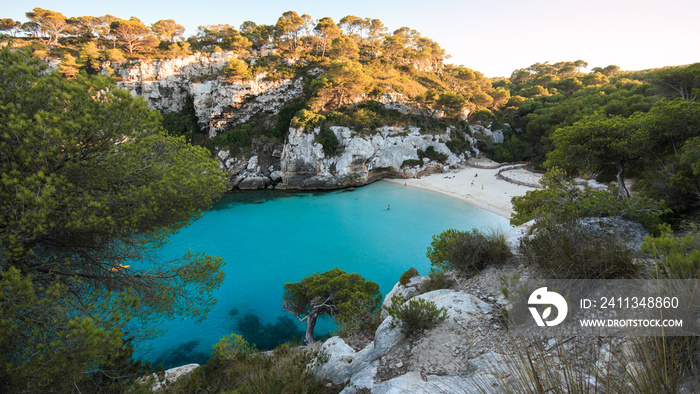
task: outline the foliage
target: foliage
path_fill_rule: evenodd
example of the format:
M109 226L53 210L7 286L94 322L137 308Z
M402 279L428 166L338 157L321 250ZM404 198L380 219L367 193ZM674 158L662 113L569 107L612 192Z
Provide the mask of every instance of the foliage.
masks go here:
M647 237L641 246L643 252L651 254L657 262L658 275L663 278L676 279L700 279L700 233L695 229L688 233L682 236L673 236L670 232L668 227L665 227L660 235L655 237Z
M461 131L453 130L450 135L450 141L446 141L446 146L455 154L461 154L467 151L472 149L471 143L465 132Z
M339 314L355 308L363 308L368 313L375 311L379 305L381 298L378 285L371 281L367 281L358 274L354 273L349 274L337 268L331 270L314 274L306 277L297 283L286 283L284 287L283 308L293 314L301 321L307 321L307 329L305 339L308 344L314 342L313 331L317 318L322 315L328 315L334 318Z
M357 96L365 92L371 81L364 71L362 65L357 62L346 60L335 60L330 63L327 73L313 81L310 88L315 91L317 97L312 103L312 109L318 109L322 110L331 109L336 109L353 101Z
M527 335L516 337L509 336L506 341L499 343L498 352L505 357L488 368L492 375L507 375L511 378L503 393L543 393L548 392L585 393L602 391L620 393L624 392L649 394L682 392L684 388L697 391L697 378L695 350L698 343L698 337L629 337L623 346L617 346L609 340L580 342L572 346L561 346L569 339L558 337L545 342L534 336ZM477 379L474 384L479 391L492 392L492 381ZM602 359L602 347L610 349L610 360Z
M511 225L519 225L534 219L545 217L561 222L587 217L608 217L621 216L641 223L650 231L660 222L660 216L666 212L663 201L657 201L639 194L635 195L628 199L622 199L612 190L595 191L589 188L580 188L561 169L553 168L542 177L540 183L547 188L527 191L525 195L513 197L512 201L514 213L511 219Z
M308 126L310 130L326 121L326 117L306 109L303 109L296 113L292 121L292 126L298 128L305 128Z
M434 235L431 244L428 248L427 257L431 262L432 270L437 271L455 270L467 275L473 275L489 265L503 262L512 255L503 235L495 232L486 235L475 229L468 232L449 229L438 235Z
M225 70L224 69L225 80L230 83L233 82L238 82L252 79L247 63L237 58L231 58Z
M151 25L151 29L156 36L161 40L170 42L171 41L178 37L181 37L184 32L185 28L181 25L171 19L165 20L160 20L155 23Z
M222 360L230 361L239 358L245 357L256 352L255 345L251 345L240 335L233 333L221 338L219 342L213 345L212 355Z
M338 314L334 320L336 324L336 330L331 334L347 338L358 336L369 338L373 338L377 329L383 320L379 309L369 312L369 304L356 303L351 305L343 311Z
M324 393L323 382L315 378L312 372L307 366L314 361L314 353L300 350L291 344L286 344L278 347L270 354L254 353L232 358L213 357L204 365L196 369L190 374L179 379L173 384L163 389L164 393L191 393L204 391L210 392L263 393Z
M426 330L432 329L449 317L445 307L438 308L435 302L426 300L419 297L403 302L400 296L393 296L391 305L385 308L388 313L392 318L391 325L391 329L400 326L402 332L408 337L412 337Z
M426 148L425 152L419 148L417 152L420 159L427 158L431 160L436 161L443 164L447 161L448 155L436 151L434 146L432 144Z
M324 153L329 156L337 155L340 147L340 142L337 137L335 133L329 128L325 127L321 127L319 132L313 141L322 145Z
M414 159L407 159L403 161L401 165L401 168L408 167L421 166L423 165L423 161L422 160Z
M435 290L453 288L455 284L454 280L448 276L447 272L440 270L432 270L429 274L429 278L423 285L421 291L425 293Z
M693 101L700 97L700 62L686 66L671 68L666 68L654 71L650 77L651 82L659 95L669 99L679 98L690 101Z
M24 51L0 51L0 152L0 272L5 273L9 288L24 298L22 311L7 309L9 298L3 298L2 321L12 325L13 340L3 342L3 379L12 379L12 384L27 385L27 370L55 381L30 380L58 389L67 384L79 387L93 384L92 376L118 376L105 371L129 351L129 337L146 334L131 319L138 316L143 324L158 317L182 314L201 319L215 301L210 294L223 280L222 259L193 253L167 263L150 258L152 249L167 242L169 235L196 218L225 190L224 179L206 150L185 144L185 140L165 135L159 114L148 110L146 103L117 88L105 78L80 76L69 82L55 73L45 73L39 62ZM71 370L57 375L51 369L70 365Z
M147 51L153 49L158 45L159 41L147 27L136 17L132 17L128 20L115 20L110 25L110 33L122 44L129 54L132 54L136 51Z
M535 235L521 241L521 252L528 262L538 267L548 277L560 279L622 279L639 277L639 267L635 264L633 250L628 249L624 241L615 237L595 235L582 228L578 223L572 222L559 223L553 220L540 219Z
M413 267L411 267L400 276L399 280L399 284L400 284L404 286L408 284L412 278L419 276L419 274L417 270Z
M605 165L613 165L617 171L617 178L620 194L624 198L631 197L625 185L625 170L634 162L639 160L649 149L650 136L647 129L638 125L633 117L626 119L619 116L608 116L599 112L593 115L586 117L570 126L556 130L553 134L554 150L548 153L544 167L560 166L568 170L575 170L581 173L595 173L603 170Z
M184 136L188 142L193 143L200 142L195 139L201 132L198 123L198 119L195 112L194 103L192 97L188 96L185 101L182 111L178 112L169 112L163 114L163 126L170 135L177 136Z

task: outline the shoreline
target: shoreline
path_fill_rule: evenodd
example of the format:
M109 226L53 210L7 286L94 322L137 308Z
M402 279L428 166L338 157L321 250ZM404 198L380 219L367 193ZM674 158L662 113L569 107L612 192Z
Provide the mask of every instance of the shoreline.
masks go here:
M519 185L496 179L497 169L483 169L472 167L466 167L455 171L438 174L433 174L415 179L383 179L383 181L405 186L442 194L459 200L506 218L510 219L513 212L511 201L512 197L525 195L526 192L535 188Z

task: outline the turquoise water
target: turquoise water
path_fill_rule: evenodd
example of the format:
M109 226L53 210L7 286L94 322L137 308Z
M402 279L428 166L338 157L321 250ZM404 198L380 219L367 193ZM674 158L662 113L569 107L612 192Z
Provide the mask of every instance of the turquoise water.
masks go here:
M455 199L438 194L383 182L378 182L349 192L341 191L325 193L288 193L273 191L244 192L228 194L200 219L174 236L162 252L163 260L180 257L189 250L220 256L225 259L226 282L215 293L218 302L205 321L196 325L192 321L172 320L164 336L144 343L149 348L140 356L168 367L193 362L204 362L211 352L211 348L222 336L235 332L249 335L258 345L265 344L269 336L292 336L303 327L300 323L292 324L289 319L278 320L279 316L294 317L282 309L281 303L284 283L298 281L308 275L337 267L348 272L355 272L379 284L382 294L389 292L403 272L413 266L423 275L427 274L430 264L425 255L433 235L449 228L463 229L508 229L508 220ZM317 338L332 329L332 322L320 322L315 331Z

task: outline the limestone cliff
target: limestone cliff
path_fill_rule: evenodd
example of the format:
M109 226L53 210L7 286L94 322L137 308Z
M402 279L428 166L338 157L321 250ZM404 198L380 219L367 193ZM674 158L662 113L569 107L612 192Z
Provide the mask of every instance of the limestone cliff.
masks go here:
M201 128L208 131L209 137L214 137L218 132L238 125L261 113L277 113L286 102L301 95L303 87L301 78L272 81L265 80L266 74L257 75L253 80L231 83L225 82L220 78L230 59L236 56L233 52L216 52L209 55L198 53L188 56L169 59L144 60L125 64L115 69L116 75L121 79L120 86L135 95L139 95L147 99L151 108L167 112L178 112L182 110L187 98L192 98L196 115Z
M450 130L438 135L422 135L418 127L381 127L376 134L362 135L347 127L330 127L340 144L340 154L328 156L324 153L322 145L316 141L320 128L307 133L302 129L291 129L281 157L281 181L278 188L306 189L312 187L319 188L334 188L366 184L384 177L413 177L426 170L426 166L431 163L434 168L442 168L442 164L425 159L419 160L418 150L426 151L432 145L435 151L446 156L445 166L455 165L465 159L465 155L455 156L444 143L450 141ZM417 162L421 164L405 165Z
M454 155L446 145L455 131L449 128L442 134L422 134L418 127L382 127L374 131L361 133L346 127L330 127L339 142L339 151L331 155L327 154L318 140L319 129L309 130L291 128L284 141L255 141L252 148L233 157L225 146L218 146L216 154L223 170L232 178L231 186L246 189L268 188L293 189L329 189L363 185L385 177L415 177L427 172L442 172L444 168L460 163L468 158L468 153ZM146 99L150 107L166 112L180 112L188 98L192 100L199 125L210 138L262 114L276 114L288 102L303 95L304 77L271 81L263 74L255 76L253 80L230 83L221 78L229 60L237 56L231 52L220 52L206 55L201 53L170 59L141 60L123 64L115 68L121 87ZM377 100L386 108L404 113L420 113L401 93L388 92ZM440 162L419 158L419 150L425 151L430 147L447 159ZM316 69L308 72L311 77L323 71ZM476 140L468 137L473 147Z

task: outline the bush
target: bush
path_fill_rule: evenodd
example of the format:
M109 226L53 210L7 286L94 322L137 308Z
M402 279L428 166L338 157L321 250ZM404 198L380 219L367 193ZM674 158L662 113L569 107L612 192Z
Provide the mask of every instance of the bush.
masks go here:
M521 242L521 252L530 263L536 265L548 275L561 279L611 279L634 278L639 276L639 267L635 265L633 251L628 249L624 241L618 238L612 237L597 236L585 231L575 222L560 223L552 220L541 220L534 236Z
M449 277L445 271L434 271L429 274L429 278L423 285L421 289L423 293L429 292L435 290L452 288L454 285L454 281Z
M328 128L322 127L318 135L316 136L314 141L321 144L323 146L323 150L325 154L331 156L337 154L340 146L340 143L334 132Z
M615 189L600 191L594 191L589 188L581 189L561 169L553 168L544 175L540 182L546 189L530 190L523 196L514 196L512 202L515 213L511 219L511 225L519 225L534 219L546 216L558 221L568 221L588 217L608 217L621 216L640 223L649 231L654 230L660 221L659 217L667 211L662 200L658 201L636 194L629 198L620 198L617 194Z
M394 328L400 324L401 330L406 336L411 337L425 330L429 330L435 327L439 323L446 320L448 317L447 310L443 307L438 309L434 301L427 301L421 298L412 299L404 303L400 296L394 296L392 299L392 305L386 308L387 311L392 318L391 327Z
M683 236L674 237L670 234L668 226L662 230L662 234L657 237L648 237L641 245L643 252L651 254L657 262L658 276L662 278L675 279L700 279L700 234L695 230Z
M163 393L227 392L236 393L324 393L323 382L315 378L308 366L314 359L314 354L307 351L299 350L297 346L286 344L278 347L270 354L255 353L247 356L232 359L212 358L204 365L194 370L190 375L183 377L164 389Z
M477 273L488 265L502 262L512 255L503 235L495 232L486 235L477 230L466 232L449 229L434 237L428 251L427 256L431 262L434 270L449 270L454 269L463 274L472 275Z
M406 159L408 160L404 160L401 165L401 168L418 166L422 166L423 165L423 161L422 160L414 159Z
M248 80L252 79L249 68L246 62L236 58L232 58L229 62L227 67L224 72L226 82L236 82L241 81Z
M407 285L410 281L411 278L419 276L419 274L417 270L413 267L411 267L400 276L399 280L399 284L403 285L403 286Z
M247 356L256 352L255 346L250 344L240 335L232 333L232 334L225 336L216 344L213 347L212 355L223 360L234 360L234 359Z
M435 151L435 147L431 145L427 147L425 151L419 149L417 152L420 159L427 158L431 160L436 161L443 164L447 161L448 155Z
M315 127L322 124L326 119L324 116L311 111L305 109L301 109L301 110L297 112L292 120L292 126L297 128L308 127L310 129L306 132L311 131Z

